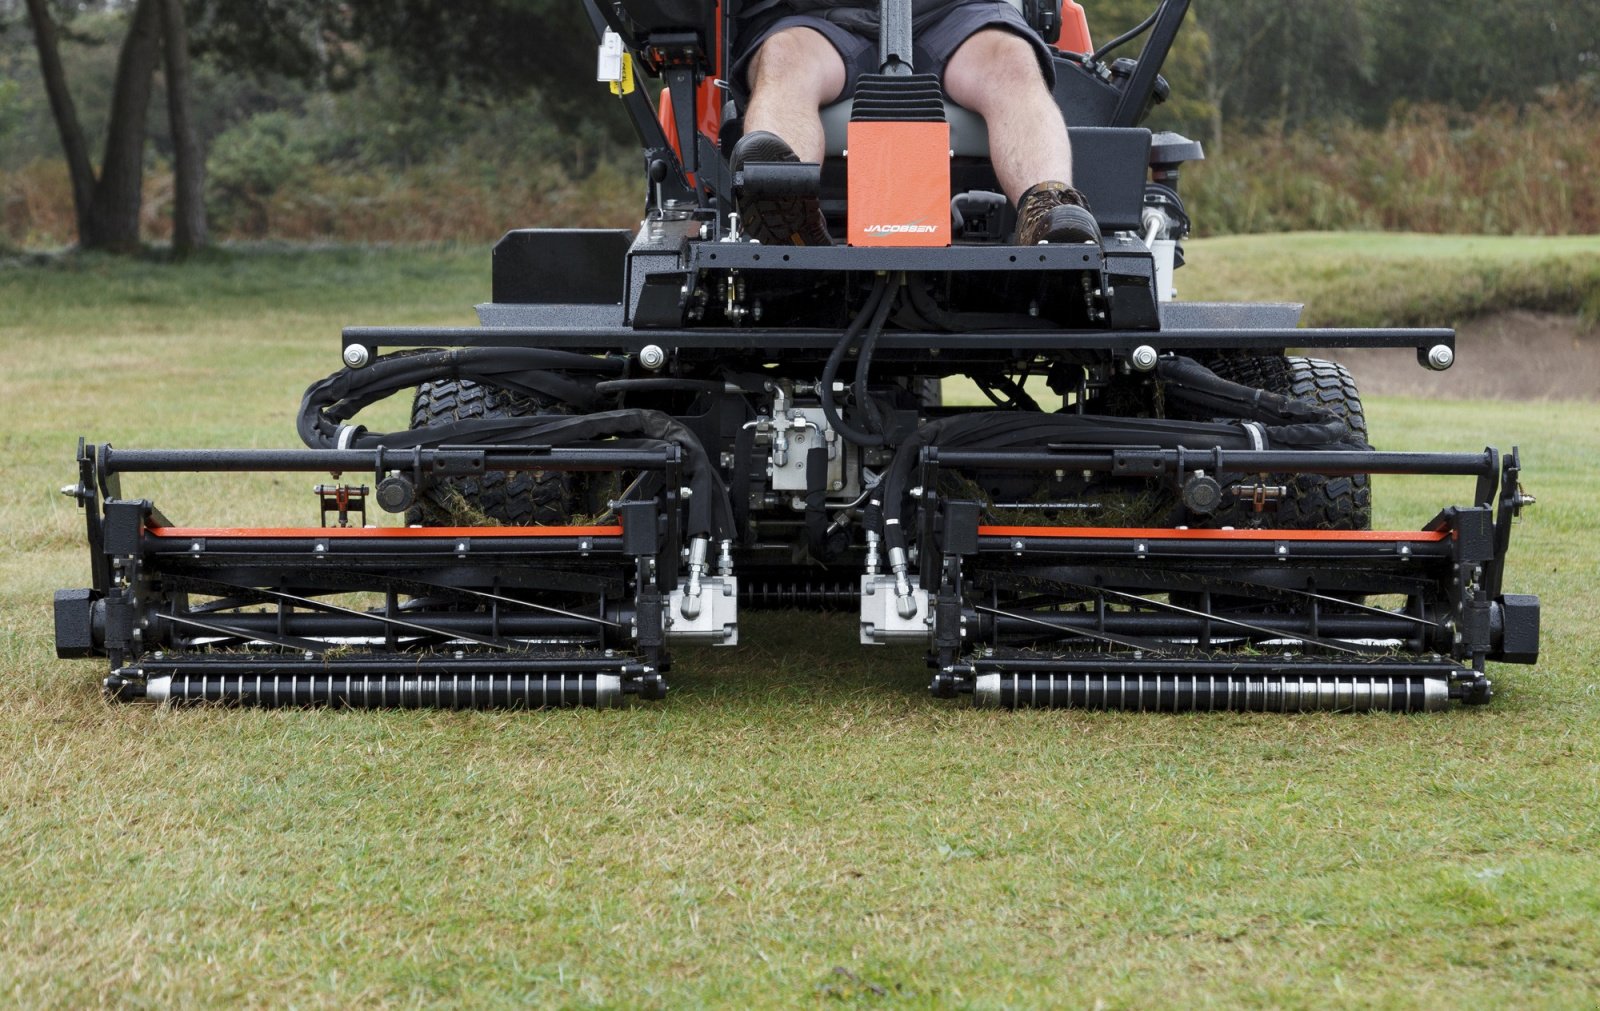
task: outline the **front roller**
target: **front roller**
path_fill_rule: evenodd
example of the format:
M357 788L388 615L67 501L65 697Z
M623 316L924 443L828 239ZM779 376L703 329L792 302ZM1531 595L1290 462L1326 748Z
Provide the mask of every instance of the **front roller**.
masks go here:
M1450 681L1444 677L1401 677L1360 674L1344 676L1288 677L1266 673L1255 675L1243 672L1217 675L1111 674L978 674L973 681L974 705L992 708L1075 708L1148 712L1187 712L1224 711L1285 713L1319 711L1344 712L1431 712L1446 709L1453 695Z
M158 704L214 704L264 708L325 707L360 709L414 708L467 709L609 708L620 706L633 694L640 693L639 683L613 674L350 674L219 674L189 673L138 678L119 673L105 680L106 693L121 701L145 701Z

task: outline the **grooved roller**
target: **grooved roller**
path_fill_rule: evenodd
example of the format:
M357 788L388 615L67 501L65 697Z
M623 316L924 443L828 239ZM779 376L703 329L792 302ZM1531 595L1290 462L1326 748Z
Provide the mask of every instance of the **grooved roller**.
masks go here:
M1245 676L1024 674L981 674L974 681L974 702L980 706L1008 708L1044 707L1167 712L1210 711L1260 711L1265 712L1354 711L1421 712L1443 710L1449 702L1449 687L1443 678Z
M144 686L143 698L153 702L230 704L257 707L299 707L495 709L610 707L623 701L622 678L606 674L464 675L434 674L408 675L222 675L180 674L150 678Z

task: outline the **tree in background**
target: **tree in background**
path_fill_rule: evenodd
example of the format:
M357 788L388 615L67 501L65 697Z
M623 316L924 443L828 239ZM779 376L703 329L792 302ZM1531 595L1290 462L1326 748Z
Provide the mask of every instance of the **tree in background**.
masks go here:
M1319 0L1197 0L1194 13L1209 42L1210 59L1201 83L1211 110L1210 139L1218 143L1225 127L1263 127L1287 132L1313 124L1348 121L1374 127L1383 125L1397 106L1432 102L1469 115L1494 102L1524 103L1535 100L1540 89L1574 81L1600 70L1600 3L1544 0L1488 5L1459 3L1455 0L1355 0L1330 4Z
M452 216L434 209L478 204L474 236L515 213L583 214L597 192L612 192L635 148L616 100L593 82L593 39L578 0L0 0L0 182L6 233L27 243L33 223L48 215L44 241L61 241L75 229L84 248L136 249L148 151L152 147L173 166L173 241L179 253L206 243L208 221L228 235L314 234L361 219L361 209L415 202L394 216L438 221L438 234L450 234ZM1595 101L1600 92L1600 2L1529 0L1483 8L1446 0L1196 0L1164 70L1173 92L1150 124L1204 138L1215 159L1226 136L1239 157L1264 146L1317 163L1319 141L1362 150L1367 129L1416 119L1430 123L1445 152L1458 150L1462 133L1507 111ZM1095 40L1102 45L1149 15L1158 0L1086 0ZM165 120L146 111L164 85ZM1111 56L1135 56L1142 43L1134 41Z
M251 73L270 73L331 88L345 87L369 65L376 52L399 62L411 80L439 92L451 91L467 103L480 104L538 92L544 116L562 130L576 130L598 120L621 140L627 123L594 83L595 39L579 0L193 0L204 13L196 17L195 51Z
M147 118L156 69L165 55L170 126L175 143L177 178L174 230L174 250L183 255L205 244L208 234L203 196L204 164L190 111L186 22L181 0L139 0L132 9L118 55L102 157L96 172L60 54L61 25L57 11L71 16L77 8L50 4L49 0L26 0L43 80L70 177L80 247L124 253L139 250Z
M192 80L186 15L182 0L162 0L163 51L169 119L174 155L174 184L173 249L176 255L185 256L208 244L208 224L205 197L205 159L198 136L192 106Z

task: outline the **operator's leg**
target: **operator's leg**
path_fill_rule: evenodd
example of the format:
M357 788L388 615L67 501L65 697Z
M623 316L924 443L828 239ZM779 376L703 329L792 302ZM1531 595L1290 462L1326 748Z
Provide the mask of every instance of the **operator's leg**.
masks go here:
M945 66L943 86L953 101L982 115L988 127L991 160L1002 190L1016 204L1018 216L1017 242L1028 245L1038 242L1100 242L1099 228L1082 195L1072 188L1072 155L1066 125L1043 74L1035 46L1008 30L986 27L967 38L952 53Z
M1015 203L1028 188L1047 179L1071 185L1071 152L1066 126L1061 112L1043 78L1033 47L1010 31L987 28L968 38L951 56L945 68L944 86L953 101L983 116L988 128L991 160L1003 191Z
M824 156L824 136L819 109L839 98L846 82L846 68L836 48L820 33L809 28L795 27L781 30L763 42L753 57L747 75L751 88L744 124L744 133L769 132L783 139L803 162L820 163Z

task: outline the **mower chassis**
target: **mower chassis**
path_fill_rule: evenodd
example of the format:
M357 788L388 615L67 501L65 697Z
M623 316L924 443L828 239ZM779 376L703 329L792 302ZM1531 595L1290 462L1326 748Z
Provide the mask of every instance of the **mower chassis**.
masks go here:
M1163 85L1157 74L1190 5L1161 0L1137 62L1105 66L1093 54L1058 55L1056 96L1072 124L1073 182L1090 197L1104 244L1008 246L1013 221L987 160L958 153L925 168L934 221L952 193L950 244L898 246L864 234L830 248L764 246L741 235L735 208L746 199L807 194L837 224L843 213L841 163L728 165L701 112L720 112L733 6L586 2L595 32L615 34L643 71L667 81L660 118L642 89L616 88L642 142L649 196L641 229L532 229L510 232L494 249L493 292L476 328L348 327L340 337L343 370L309 388L298 423L307 451L134 451L79 445L79 483L66 489L85 508L93 585L56 594L57 654L109 659L108 693L116 699L365 706L594 706L663 695L671 641L734 645L741 606L857 610L861 643L925 646L937 697L970 694L978 705L1174 710L1427 710L1490 699L1486 663L1537 661L1538 599L1502 591L1512 523L1525 505L1517 451L1433 455L1372 451L1352 382L1337 364L1285 357L1286 349L1409 348L1424 368L1448 369L1456 353L1450 329L1300 329L1298 305L1172 302L1171 275L1190 225L1177 191L1180 165L1204 156L1195 142L1138 127ZM318 486L323 526L286 529L175 527L150 501L123 497L120 474L151 471L370 474L380 507L409 515L407 528L367 526L364 485ZM547 500L587 489L589 509L564 501L555 522L518 526L486 504L469 526L428 514L429 495L489 475L532 475ZM1412 531L1371 531L1368 474L1458 476L1471 495ZM507 407L476 398L473 416L422 416L409 431L382 435L348 422L365 405L398 391L444 383L503 390ZM877 127L939 121L915 79L876 77L871 108L848 113ZM909 3L885 0L881 38L909 57ZM945 407L938 384L968 377L997 409ZM1045 408L1025 386L1041 377L1061 406Z

